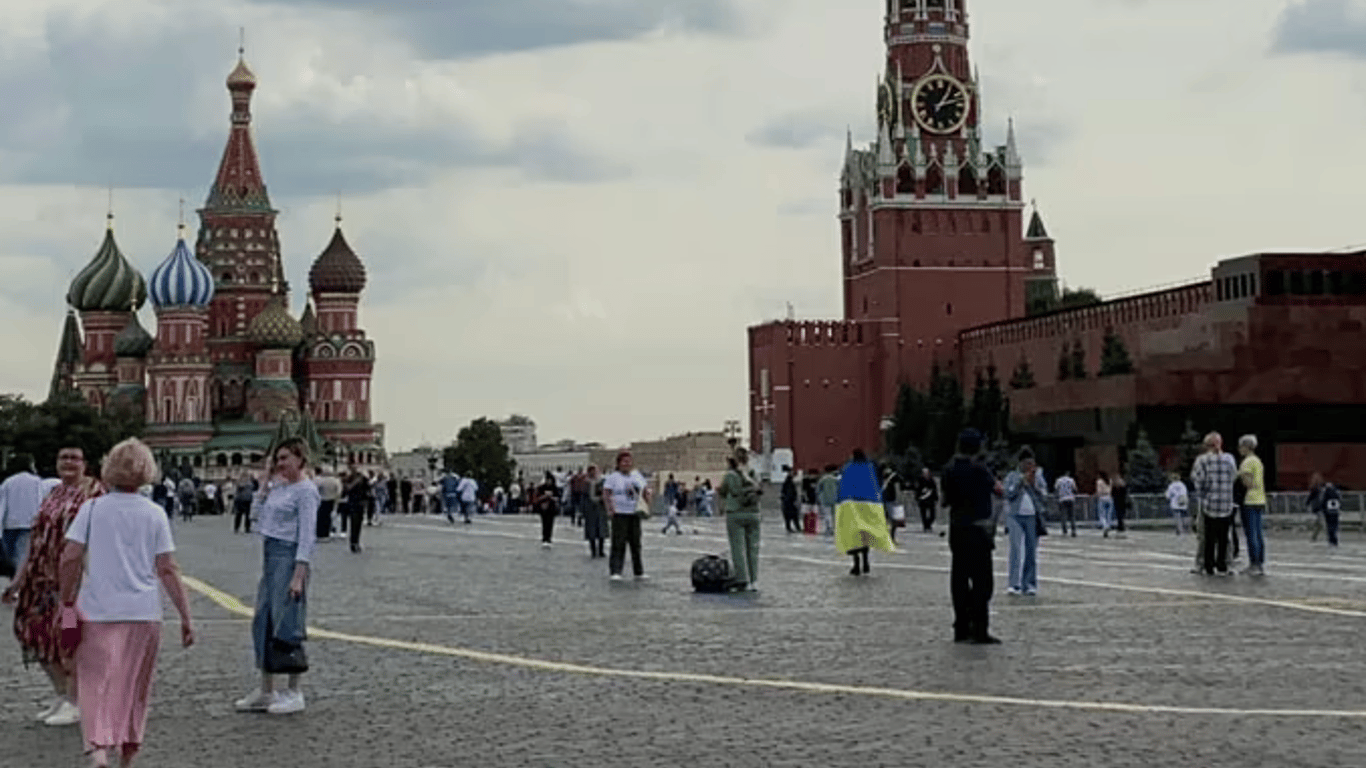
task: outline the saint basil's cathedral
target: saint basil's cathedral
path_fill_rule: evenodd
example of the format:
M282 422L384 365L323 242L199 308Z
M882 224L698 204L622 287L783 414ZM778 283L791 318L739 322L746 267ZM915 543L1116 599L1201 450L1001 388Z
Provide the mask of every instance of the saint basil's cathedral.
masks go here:
M166 466L188 467L198 476L213 478L234 475L262 459L274 442L286 436L303 436L320 458L371 466L383 461L383 426L371 422L371 381L376 348L358 324L358 311L366 280L366 268L343 236L338 216L336 233L310 267L308 297L301 318L292 317L276 222L252 137L250 104L258 80L241 57L226 81L232 104L230 133L216 176L199 216L200 227L192 250L185 240L184 224L169 255L145 278L117 247L111 213L103 241L92 260L73 279L66 297L69 309L62 334L50 395L74 391L98 410L143 417L143 437ZM142 326L136 313L150 297L156 317L155 336Z

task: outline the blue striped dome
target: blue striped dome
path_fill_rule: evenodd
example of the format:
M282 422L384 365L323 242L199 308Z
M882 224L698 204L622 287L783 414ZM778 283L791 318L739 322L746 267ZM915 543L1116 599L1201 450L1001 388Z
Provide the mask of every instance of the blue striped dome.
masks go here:
M154 271L149 282L149 293L156 308L176 306L207 306L213 297L215 290L213 277L209 269L194 257L181 237L172 252Z

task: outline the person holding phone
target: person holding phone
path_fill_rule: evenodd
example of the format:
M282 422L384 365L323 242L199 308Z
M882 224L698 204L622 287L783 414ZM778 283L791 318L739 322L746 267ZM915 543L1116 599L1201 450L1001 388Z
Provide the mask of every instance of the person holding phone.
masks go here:
M256 665L261 673L260 689L235 702L236 710L244 712L267 712L276 716L304 711L305 700L300 688L300 672L289 673L287 689L277 692L271 652L283 646L299 652L306 637L306 590L316 539L316 520L320 497L317 487L305 474L309 459L307 446L301 439L291 438L275 448L269 473L254 500L259 532L263 538L263 570L259 585L252 628ZM353 516L351 523L354 527L359 521Z

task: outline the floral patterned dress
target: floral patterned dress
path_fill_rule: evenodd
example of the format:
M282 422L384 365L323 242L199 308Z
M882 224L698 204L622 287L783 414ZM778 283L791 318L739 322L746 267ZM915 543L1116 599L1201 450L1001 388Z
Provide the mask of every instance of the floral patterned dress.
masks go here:
M83 503L103 493L99 484L91 478L85 478L75 485L63 484L56 486L44 500L33 526L26 573L16 599L14 611L14 632L22 649L25 664L57 664L67 661L61 652L59 618L60 610L58 568L65 541L67 529Z

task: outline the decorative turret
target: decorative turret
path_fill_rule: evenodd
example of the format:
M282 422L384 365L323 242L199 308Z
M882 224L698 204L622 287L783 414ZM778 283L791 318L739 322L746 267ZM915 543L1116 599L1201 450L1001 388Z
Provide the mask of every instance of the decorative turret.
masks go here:
M313 294L332 293L360 294L366 286L366 271L364 265L346 241L340 226L341 220L339 215L336 220L337 224L332 239L312 265L309 275L310 286Z
M239 60L226 80L232 103L231 133L220 164L218 173L205 205L205 211L265 212L271 211L270 202L261 173L255 147L250 133L251 121L250 101L258 80L245 61L243 48L239 48Z
M128 325L114 338L114 349L116 357L140 359L145 358L151 350L154 344L154 339L143 327L140 323L137 314L132 313Z
M75 311L69 309L66 314L47 399L54 400L64 395L76 391L74 376L82 361L83 341Z
M318 334L318 324L316 315L314 309L313 304L310 300L306 305L305 309L300 319L300 325L306 339Z
M125 257L117 245L112 231L113 213L107 216L108 223L103 242L89 264L72 280L67 295L67 303L76 310L82 312L126 312L130 307L139 308L146 302L147 290L144 278Z
M286 309L283 295L276 294L270 303L253 320L248 328L248 337L251 342L262 349L292 349L300 344L303 338L303 330L298 320L292 317Z
M213 277L208 268L192 255L186 244L182 224L177 242L173 250L151 275L150 286L151 299L158 309L183 306L194 307L207 307L214 296L215 289Z

